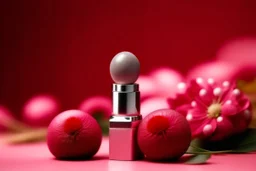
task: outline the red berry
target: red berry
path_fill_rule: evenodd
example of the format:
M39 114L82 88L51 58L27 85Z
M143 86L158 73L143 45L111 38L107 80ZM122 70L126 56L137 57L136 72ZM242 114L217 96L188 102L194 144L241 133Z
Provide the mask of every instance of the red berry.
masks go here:
M50 124L48 128L47 139L47 144L50 151L56 158L61 159L92 158L97 152L101 144L102 136L101 130L98 124L94 118L89 114L79 110L69 110L63 112L55 117Z
M191 139L191 134L189 125L187 121L184 116L175 111L168 109L161 109L153 112L146 116L142 121L138 129L138 144L142 152L143 152L147 159L152 160L171 160L176 159L180 157L185 153L189 146Z

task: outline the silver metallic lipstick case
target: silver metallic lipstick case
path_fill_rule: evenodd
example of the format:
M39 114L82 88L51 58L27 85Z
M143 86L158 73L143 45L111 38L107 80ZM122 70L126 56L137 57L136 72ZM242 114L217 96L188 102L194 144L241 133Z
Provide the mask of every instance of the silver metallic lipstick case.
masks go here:
M140 99L139 84L113 84L112 98L113 102L113 114L109 120L110 124L109 133L109 159L116 160L136 160L142 158L143 156L138 146L137 141L137 129L142 118L140 114Z

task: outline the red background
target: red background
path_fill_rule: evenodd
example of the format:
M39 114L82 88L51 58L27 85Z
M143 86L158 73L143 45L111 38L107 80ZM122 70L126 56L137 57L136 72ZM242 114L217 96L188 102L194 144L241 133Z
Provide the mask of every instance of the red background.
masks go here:
M160 66L170 66L185 74L194 65L213 58L216 52L225 41L241 36L254 36L256 32L256 1L244 1L240 0L226 1L196 1L188 0L183 2L166 0L156 1L124 1L118 0L114 1L78 0L74 1L60 0L31 0L21 1L7 0L0 2L1 26L0 73L0 103L8 106L12 111L19 113L25 100L37 93L45 92L53 94L59 98L65 109L74 108L86 97L94 95L110 95L112 82L109 73L109 64L113 56L117 53L124 50L133 52L141 62L141 72L145 74Z

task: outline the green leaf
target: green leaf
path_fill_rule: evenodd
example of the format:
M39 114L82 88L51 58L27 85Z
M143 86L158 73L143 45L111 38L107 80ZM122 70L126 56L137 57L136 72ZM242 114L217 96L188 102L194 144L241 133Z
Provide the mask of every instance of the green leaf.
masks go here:
M190 144L191 145L200 147L201 145L202 147L203 141L200 139L193 139Z
M201 148L203 145L203 141L199 139L195 139L191 141L190 146L193 152L194 151L201 151L204 150L202 151L206 150Z
M102 130L103 135L108 135L109 133L109 121L107 120L100 120L102 121L98 121L99 124Z
M240 139L239 144L238 142L237 147L232 150L233 152L238 153L244 153L251 152L256 150L256 131L255 129L251 129L247 131L242 139Z
M203 141L199 139L195 139L193 140L192 140L189 147L187 151L188 154L199 154L203 152L212 152L206 149L202 148Z
M247 153L251 152L256 151L256 142L252 143L254 144L248 144L245 146L238 147L237 149L232 150L233 152L231 153Z
M211 156L211 154L199 154L197 155L193 155L184 162L187 164L202 164L206 163L206 162Z
M210 151L197 146L195 146L191 144L189 147L190 148L186 151L189 152L193 152L191 153L196 152L194 153L198 152L200 153L201 152L212 152Z
M256 129L249 129L244 132L240 134L236 135L233 136L227 139L220 141L212 141L214 142L208 141L199 140L197 139L192 141L190 145L189 150L190 154L198 154L203 153L203 154L208 152L213 154L224 153L246 153L256 151Z
M92 116L98 121L104 120L104 116L105 116L104 112L99 111L92 114Z

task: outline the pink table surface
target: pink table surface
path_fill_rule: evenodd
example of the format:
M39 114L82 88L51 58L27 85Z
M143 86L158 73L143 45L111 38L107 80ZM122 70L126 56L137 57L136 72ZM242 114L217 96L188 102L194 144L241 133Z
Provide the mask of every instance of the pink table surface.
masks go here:
M179 163L157 163L146 161L118 161L108 160L108 139L104 137L101 147L99 151L93 159L88 161L60 161L55 159L49 151L45 143L40 143L24 145L17 145L13 146L7 145L0 145L0 171L13 171L17 170L22 171L47 171L52 170L56 171L71 170L82 170L91 171L95 170L104 171L127 171L131 170L138 171L202 171L247 171L255 171L256 165L256 154L236 154L220 155L211 157L207 164L201 165L187 165Z

